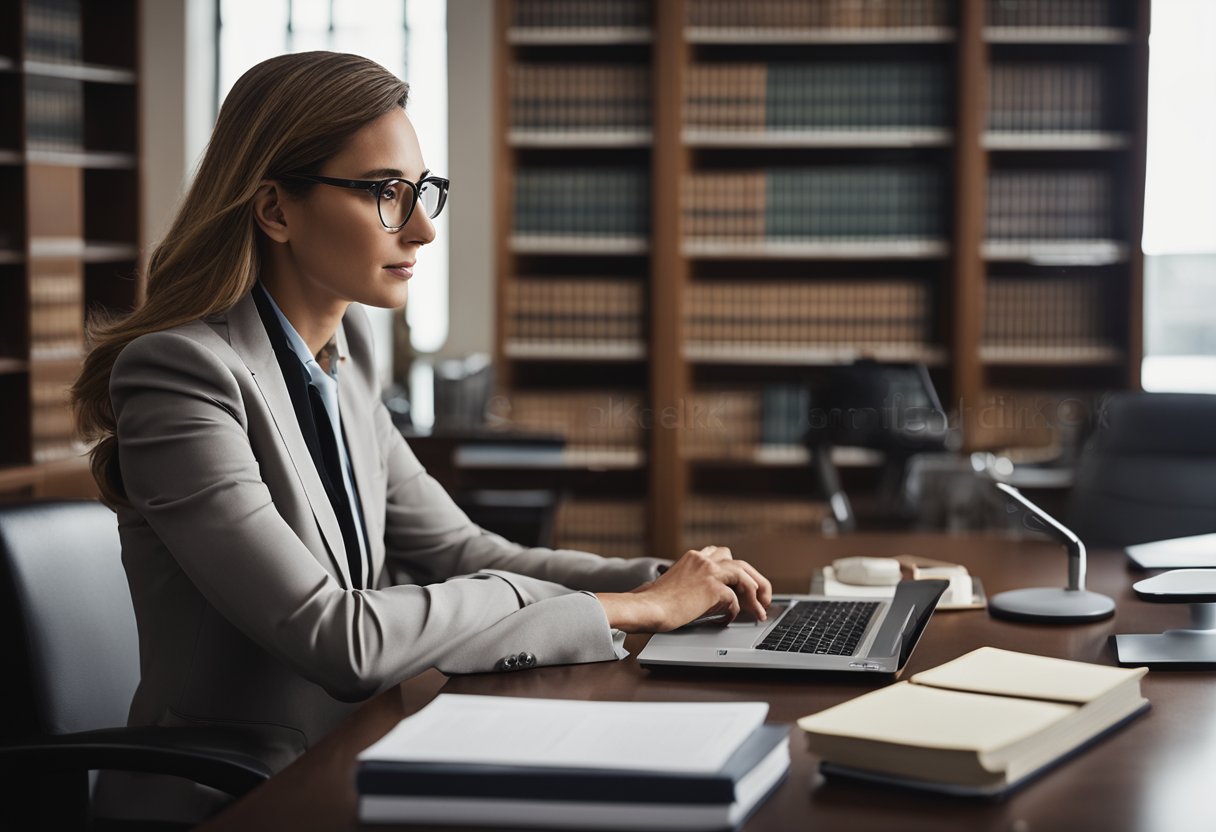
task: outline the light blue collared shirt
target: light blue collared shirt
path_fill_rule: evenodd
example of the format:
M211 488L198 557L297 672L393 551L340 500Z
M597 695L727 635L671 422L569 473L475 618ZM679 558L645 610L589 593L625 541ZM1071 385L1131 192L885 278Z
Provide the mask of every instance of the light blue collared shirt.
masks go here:
M341 429L338 397L337 358L335 353L330 362L330 369L327 373L319 364L298 332L281 310L268 290L266 294L293 351L304 365L313 384L317 387L328 416L340 457L345 491L350 505L359 542L365 580L370 584L368 549L363 523L358 519L363 515L355 494L353 471Z

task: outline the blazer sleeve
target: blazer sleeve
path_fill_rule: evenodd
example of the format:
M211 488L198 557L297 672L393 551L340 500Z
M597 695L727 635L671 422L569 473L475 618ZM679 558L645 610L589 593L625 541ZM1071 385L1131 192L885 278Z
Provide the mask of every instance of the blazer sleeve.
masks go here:
M116 419L119 466L127 497L208 602L251 639L341 700L356 701L433 666L490 670L501 652L491 655L484 635L519 612L525 601L518 585L497 574L483 573L428 586L405 585L373 590L344 590L276 510L247 435L247 419L237 378L216 352L183 333L167 331L138 337L122 351L111 374L110 391ZM564 602L578 625L575 642L545 657L550 662L608 659L615 657L602 611L593 597ZM520 623L540 627L534 613Z
M376 409L378 440L387 461L386 559L419 583L443 580L451 576L487 569L501 570L563 585L573 590L614 592L630 590L655 579L669 560L653 558L611 558L581 551L522 546L480 528L458 507L443 487L427 473L391 420L386 407L381 402Z

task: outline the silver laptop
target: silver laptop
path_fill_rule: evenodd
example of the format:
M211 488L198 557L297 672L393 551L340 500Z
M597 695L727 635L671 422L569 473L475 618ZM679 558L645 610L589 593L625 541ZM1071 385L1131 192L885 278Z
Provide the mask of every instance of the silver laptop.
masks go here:
M642 665L758 668L898 674L903 668L949 582L936 580L899 582L893 597L868 599L805 595L775 596L766 622L742 617L727 626L703 619L672 632L653 635L637 658Z

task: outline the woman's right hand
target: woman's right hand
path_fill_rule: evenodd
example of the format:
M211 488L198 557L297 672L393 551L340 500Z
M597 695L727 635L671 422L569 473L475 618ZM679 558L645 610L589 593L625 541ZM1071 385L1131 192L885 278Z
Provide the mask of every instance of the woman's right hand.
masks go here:
M689 550L656 580L627 593L598 593L597 597L604 607L610 626L628 632L662 632L675 629L703 616L722 614L727 624L744 610L765 621L767 606L771 603L772 591L770 582L747 562L734 559L727 547L708 546L699 550Z

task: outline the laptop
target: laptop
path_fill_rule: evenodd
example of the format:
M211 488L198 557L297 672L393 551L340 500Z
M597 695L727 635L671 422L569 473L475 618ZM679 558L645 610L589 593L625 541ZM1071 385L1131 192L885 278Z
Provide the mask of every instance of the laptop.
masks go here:
M906 663L948 582L941 580L900 581L892 598L843 598L814 595L775 596L766 621L741 616L727 626L703 618L675 631L653 635L637 659L645 666L723 667L898 674Z

